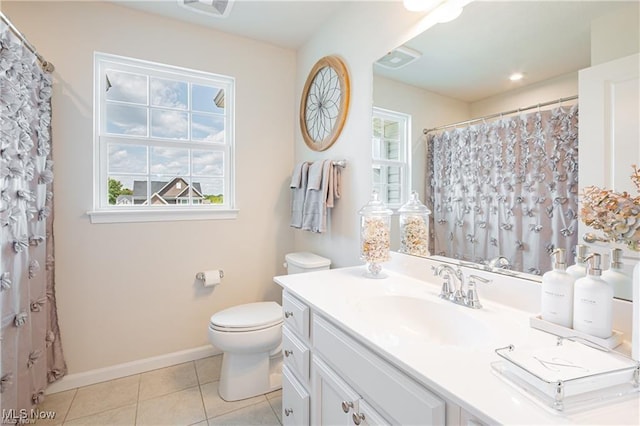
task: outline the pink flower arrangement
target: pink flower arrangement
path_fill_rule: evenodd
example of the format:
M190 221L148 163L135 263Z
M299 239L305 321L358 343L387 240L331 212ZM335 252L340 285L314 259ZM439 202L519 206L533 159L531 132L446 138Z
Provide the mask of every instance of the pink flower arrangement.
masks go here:
M596 230L601 230L609 241L627 245L631 250L640 251L640 169L633 165L633 173L630 178L636 187L638 193L634 198L626 192L618 193L593 186L584 188L582 195L581 221Z

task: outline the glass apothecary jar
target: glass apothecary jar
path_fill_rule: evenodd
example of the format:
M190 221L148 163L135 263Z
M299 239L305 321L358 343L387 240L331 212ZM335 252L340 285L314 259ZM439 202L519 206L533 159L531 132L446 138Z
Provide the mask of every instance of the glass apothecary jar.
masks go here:
M429 216L431 212L425 205L420 202L417 192L413 191L408 202L401 207L398 211L399 215L400 240L400 252L413 255L425 257L430 255L429 248Z
M390 224L392 212L379 198L379 194L373 190L369 203L359 210L360 218L360 258L367 263L367 271L364 275L371 278L383 278L387 276L382 273L382 268L381 263L389 260L390 240Z

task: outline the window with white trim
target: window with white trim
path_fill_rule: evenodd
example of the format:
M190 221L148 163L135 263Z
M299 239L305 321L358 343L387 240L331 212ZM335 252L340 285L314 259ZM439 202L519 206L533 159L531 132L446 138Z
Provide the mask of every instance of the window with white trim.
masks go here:
M94 210L90 213L93 221L128 221L147 220L167 220L216 217L230 218L219 213L234 212L234 140L233 123L235 79L231 77L117 56L97 53L94 58L94 108L95 154Z
M409 148L410 134L410 115L374 107L372 124L373 128L372 149L373 187L380 195L380 199L392 208L399 208L408 198L410 183L410 152Z

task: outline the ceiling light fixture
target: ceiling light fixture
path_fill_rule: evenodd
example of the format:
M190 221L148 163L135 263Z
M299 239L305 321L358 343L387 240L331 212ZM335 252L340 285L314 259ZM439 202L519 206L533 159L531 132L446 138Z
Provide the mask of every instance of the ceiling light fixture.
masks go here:
M177 4L194 12L220 18L225 18L229 15L232 5L235 0L177 0Z
M518 81L522 79L523 79L524 75L521 73L515 72L517 73L514 73L509 76L509 80L514 81Z

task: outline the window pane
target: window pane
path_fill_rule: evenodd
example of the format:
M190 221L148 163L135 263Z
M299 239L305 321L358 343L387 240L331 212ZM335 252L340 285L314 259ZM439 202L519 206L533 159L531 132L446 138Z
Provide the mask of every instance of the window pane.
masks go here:
M132 205L135 203L133 194L134 178L127 176L108 175L108 204L121 206ZM146 194L142 194L145 201L146 199ZM146 181L145 183L145 192L146 190Z
M146 205L149 193L149 186L147 178L128 178L130 183L128 183L122 180L124 186L129 188L133 188L132 195L134 205Z
M112 70L107 70L105 74L106 84L105 88L106 94L106 99L110 100L135 103L147 105L147 76Z
M220 116L197 114L193 113L192 116L192 140L207 141L218 143L225 143L225 138L224 117Z
M167 205L176 204L176 199L175 195L176 187L182 185L183 189L185 186L181 178L176 178L172 179L163 177L152 177L150 183L151 188L149 198L149 205L154 206L165 206ZM171 181L174 185L169 185Z
M188 106L188 87L187 83L178 81L155 78L151 78L150 83L150 87L151 97L150 102L152 106L157 106L174 108L186 110Z
M114 144L108 144L108 173L134 173L147 174L147 146L141 146Z
M192 110L194 111L214 113L224 114L225 102L225 94L224 89L211 86L194 85L192 87Z
M197 189L199 188L203 196L202 204L223 204L224 200L224 183L223 179L194 179L194 188Z
M381 183L381 166L375 166L374 164L373 169L373 182L374 184L378 184Z
M122 135L137 136L147 136L147 112L146 108L136 107L131 106L107 103L106 108L106 129L107 133Z
M172 176L187 175L189 172L189 153L188 149L167 148L153 147L151 153L151 173L159 175L167 175Z
M382 119L378 117L374 117L373 120L373 134L374 138L378 138L382 137L383 134L382 129L383 121Z
M399 122L395 121L385 121L384 126L384 137L387 139L399 140L399 133L400 129Z
M400 167L394 166L388 166L386 175L387 177L386 182L390 184L400 184L401 182L401 171Z
M151 136L158 138L177 139L184 140L188 139L188 114L189 113L169 110L151 109Z
M224 177L224 153L220 151L192 150L192 172L193 176Z
M389 185L387 188L387 203L392 204L397 204L401 203L401 189L400 185Z
M399 160L400 158L399 148L399 144L398 142L390 141L385 141L384 145L386 146L384 147L385 153L385 159L394 160Z

